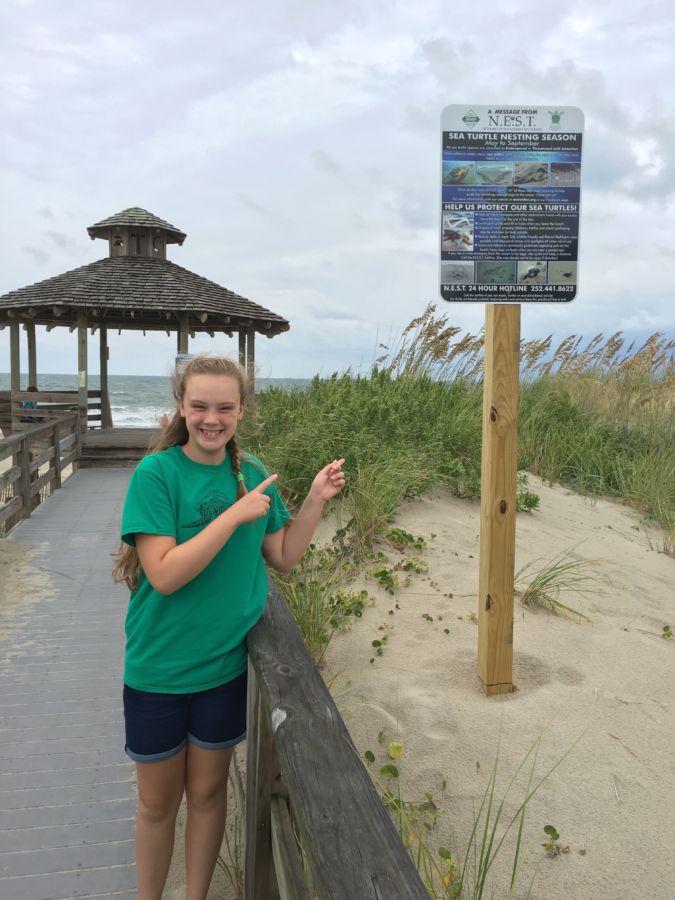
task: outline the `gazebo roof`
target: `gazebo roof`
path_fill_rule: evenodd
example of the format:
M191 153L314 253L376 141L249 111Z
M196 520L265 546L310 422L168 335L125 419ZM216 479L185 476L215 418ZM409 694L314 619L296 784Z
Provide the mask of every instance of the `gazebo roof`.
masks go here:
M270 337L289 330L288 320L210 280L166 260L143 257L108 257L0 296L0 324L6 324L17 319L52 326L77 324L78 312L87 311L89 323L111 328L159 330L174 329L180 313L188 313L190 331L230 331L239 327L252 326L260 333Z
M182 245L187 235L179 229L144 209L137 207L133 207L121 211L87 228L87 232L92 240L96 238L107 238L110 230L119 227L140 227L158 229L166 232L166 243L175 243Z

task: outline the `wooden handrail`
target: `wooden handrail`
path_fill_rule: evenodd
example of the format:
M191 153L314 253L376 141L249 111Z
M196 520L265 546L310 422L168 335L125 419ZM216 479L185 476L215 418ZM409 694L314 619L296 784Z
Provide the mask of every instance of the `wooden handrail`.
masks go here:
M14 390L9 391L9 400L8 413L12 431L23 431L25 427L47 421L52 421L56 417L68 412L78 412L81 418L80 427L86 431L89 422L102 422L103 417L102 400L102 393L100 389L87 391L87 407L79 409L79 395L77 390L20 391ZM26 407L22 404L32 404Z
M80 456L81 442L78 412L54 417L44 424L27 424L25 429L0 440L0 462L11 459L10 468L0 476L0 529L6 532L32 513L33 509L55 490L61 487L62 469L71 464L77 465Z
M270 582L265 614L247 637L249 656L249 712L247 758L245 900L298 900L298 860L288 860L288 846L296 844L279 803L286 803L311 869L314 892L323 900L429 900L427 892L354 746L344 723L277 588ZM272 830L284 830L273 837Z

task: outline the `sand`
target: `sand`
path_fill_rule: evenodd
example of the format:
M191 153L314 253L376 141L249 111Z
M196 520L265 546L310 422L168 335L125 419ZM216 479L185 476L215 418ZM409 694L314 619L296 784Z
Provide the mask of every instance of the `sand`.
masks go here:
M370 580L364 582L376 600L349 632L335 637L328 651L325 679L335 679L333 693L357 748L383 754L377 732L402 742L406 751L400 765L404 798L422 801L429 790L444 811L432 840L461 857L500 742L498 797L543 729L538 773L542 774L573 748L529 803L524 841L527 853L517 896L526 896L532 874L537 873L531 897L540 900L608 898L666 898L674 895L669 867L675 830L675 745L674 710L675 640L661 637L663 624L675 626L674 593L675 560L663 552L664 533L644 526L637 514L616 502L589 500L531 477L529 487L541 496L540 511L518 514L516 569L535 559L549 559L570 547L577 558L596 560L591 571L612 580L587 600L572 595L566 601L592 619L590 624L516 606L514 629L514 694L485 697L476 675L477 626L471 615L477 611L479 504L436 491L432 497L406 504L395 518L395 525L427 540L428 571L391 597ZM495 866L495 898L507 897L511 858L506 844ZM562 854L549 859L541 845L547 823L557 827ZM526 791L521 777L504 809L513 816ZM374 656L371 641L389 635L382 656ZM402 555L382 546L393 563ZM444 777L448 783L445 797L437 791Z
M462 857L475 809L479 806L500 739L499 795L537 737L544 730L537 772L542 774L573 748L529 803L524 842L527 853L517 897L525 897L533 872L537 877L530 896L536 900L612 900L617 897L664 900L672 895L672 838L675 833L675 740L673 692L675 669L675 641L660 637L664 623L675 627L674 592L675 559L663 552L664 536L658 529L647 528L636 513L615 502L589 500L531 477L529 487L541 496L540 511L518 514L516 568L576 546L576 557L595 561L593 571L612 580L589 599L568 598L592 620L583 623L516 605L514 631L514 694L487 698L476 677L476 627L479 503L455 498L442 491L403 506L394 523L426 541L427 574L414 576L411 584L390 597L371 580L364 581L375 601L347 633L336 635L328 651L325 675L357 748L383 754L377 732L402 742L406 751L400 763L404 798L419 801L430 790L443 812L431 841ZM0 612L0 627L11 628L12 604L44 591L43 576L15 544L0 541L0 563L5 599ZM177 835L177 850L165 898L183 896L182 810ZM507 841L495 865L494 898L506 898L510 861ZM546 823L556 826L564 853L548 859L541 845ZM208 897L233 897L224 874L218 871ZM512 816L526 790L520 777L504 809ZM382 657L374 655L371 641L389 635ZM330 537L331 522L324 521L318 539ZM383 545L393 564L402 555ZM444 777L448 781L445 796L438 789Z

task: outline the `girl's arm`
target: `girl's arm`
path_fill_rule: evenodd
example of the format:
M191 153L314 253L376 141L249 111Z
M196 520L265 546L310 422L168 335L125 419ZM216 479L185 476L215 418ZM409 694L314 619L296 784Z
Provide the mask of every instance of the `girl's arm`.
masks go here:
M278 571L288 572L297 564L310 543L326 502L331 499L341 490L345 483L345 476L341 469L345 459L340 459L329 464L318 473L299 512L290 525L265 536L262 549L266 561Z
M175 537L143 533L136 533L136 546L144 573L154 588L161 594L169 595L185 585L203 570L223 547L238 526L265 516L269 510L270 498L264 491L278 477L273 474L222 513L197 534L180 545L176 543Z

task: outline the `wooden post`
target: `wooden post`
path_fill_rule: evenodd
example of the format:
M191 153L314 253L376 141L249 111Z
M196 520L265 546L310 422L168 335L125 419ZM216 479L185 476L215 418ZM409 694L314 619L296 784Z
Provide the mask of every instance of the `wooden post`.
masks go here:
M239 330L239 363L244 369L246 366L246 331L242 326Z
M88 372L87 349L87 317L85 312L78 312L78 397L79 427L81 432L87 431L88 426Z
M33 322L25 323L25 328L27 336L28 360L28 386L33 386L37 387L37 372L36 349L36 342L35 325Z
M484 691L488 694L512 692L513 620L517 460L517 420L519 376L520 306L516 304L491 304L486 306L484 361L483 434L482 443L478 634L478 672Z
M255 393L255 327L252 325L247 328L246 349L246 372L248 383L250 400L254 399Z
M182 312L179 317L179 327L177 337L177 354L188 354L188 329L189 325L187 312Z
M61 488L62 484L61 450L60 445L61 438L60 425L58 421L56 421L53 427L52 438L53 438L55 454L54 457L54 471L53 488L56 489Z
M11 390L20 391L20 326L18 322L10 322L10 386Z
M31 516L32 508L32 499L30 493L31 478L30 473L30 456L28 435L22 439L20 446L21 468L21 475L20 486L23 508L23 518L27 518Z
M275 754L271 730L258 688L253 667L249 660L247 742L247 775L246 798L244 886L244 900L272 900L279 896L274 869L271 830L271 814L272 788L279 774L279 765Z
M100 341L100 365L99 369L100 373L101 401L101 422L102 428L111 428L113 425L112 421L109 397L108 376L108 367L109 351L107 343L107 328L102 326L99 333Z

